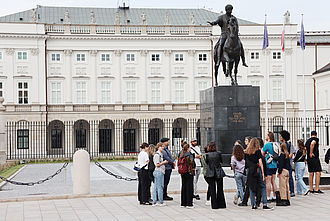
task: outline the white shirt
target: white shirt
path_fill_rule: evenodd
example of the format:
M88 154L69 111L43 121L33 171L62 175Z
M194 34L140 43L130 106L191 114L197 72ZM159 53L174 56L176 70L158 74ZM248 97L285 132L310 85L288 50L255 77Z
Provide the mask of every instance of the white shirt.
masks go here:
M191 153L194 153L196 155L201 155L201 151L199 146L196 145L194 148L191 144L190 148L191 146ZM196 167L201 167L201 159L195 157L194 162L195 160Z
M140 168L144 167L144 169L148 169L148 164L146 167L145 164L146 166L148 159L149 161L149 157L147 153L148 152L146 152L142 150L139 154L138 157L138 164Z

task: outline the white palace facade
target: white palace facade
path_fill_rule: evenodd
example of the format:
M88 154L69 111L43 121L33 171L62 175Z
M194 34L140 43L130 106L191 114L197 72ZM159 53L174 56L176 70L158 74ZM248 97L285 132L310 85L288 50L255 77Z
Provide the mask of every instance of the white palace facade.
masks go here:
M200 9L87 8L52 7L37 6L37 8L0 17L0 97L4 98L2 113L7 121L7 149L9 144L11 149L22 153L31 154L35 138L33 138L34 125L39 134L47 134L47 138L40 143L36 149L47 145L45 152L60 154L66 152L65 148L98 148L99 153L135 153L138 149L138 144L144 141L155 143L162 137L190 139L199 135L199 92L212 86L213 47L219 38L220 28L207 25L207 21L214 21L220 14ZM330 32L307 32L304 56L299 44L299 26L291 23L287 16L285 29L286 37L286 53L281 52L281 40L282 24L268 24L270 47L262 51L263 25L239 19L241 40L244 44L246 61L249 67L239 67L238 84L260 86L260 105L262 118L266 117L266 100L268 96L268 118L284 118L284 100L287 104L287 118L302 117L304 105L303 74L305 74L306 109L308 117L330 114L330 99L327 87L322 91L314 92L314 80L313 73L330 62ZM219 80L221 85L230 85L221 70ZM47 129L41 129L44 121ZM13 136L8 136L13 129ZM35 150L34 154L41 150Z

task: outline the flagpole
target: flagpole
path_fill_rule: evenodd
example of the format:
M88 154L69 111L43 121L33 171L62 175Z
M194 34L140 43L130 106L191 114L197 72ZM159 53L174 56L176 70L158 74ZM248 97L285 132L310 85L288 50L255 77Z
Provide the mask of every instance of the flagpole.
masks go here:
M303 83L303 96L304 114L304 141L306 141L307 132L306 114L306 103L305 86L305 77L304 60L305 42L301 42L306 40L302 39L302 35L304 37L303 20L303 13L302 16L302 21L301 28L302 26L301 34L301 38L300 43L302 50L302 65Z
M266 117L265 123L265 127L266 133L264 134L267 134L269 130L268 119L268 98L269 90L268 92L269 88L269 79L268 66L268 62L267 49L265 49L265 54L266 70L266 114L265 119ZM266 25L266 20L267 14L265 14L265 23ZM268 40L268 35L267 38Z
M286 59L285 42L285 18L284 16L283 31L284 32L283 39L283 50L282 48L284 55L284 69L283 67L284 71L284 116L285 120L284 125L284 129L287 130L288 128L287 129L288 124L287 119L287 97L286 80Z

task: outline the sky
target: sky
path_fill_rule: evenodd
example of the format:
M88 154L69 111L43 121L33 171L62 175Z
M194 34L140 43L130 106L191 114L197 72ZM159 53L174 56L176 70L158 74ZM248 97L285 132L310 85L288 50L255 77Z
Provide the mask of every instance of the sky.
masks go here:
M239 18L263 24L265 19L265 14L267 14L267 23L279 24L283 23L283 16L286 11L289 10L291 17L291 23L300 24L301 22L301 14L304 14L304 21L305 31L330 31L330 0L264 0L126 0L131 8L204 8L216 12L224 11L225 5L230 3L234 6L233 15ZM38 5L47 6L96 7L115 8L124 0L8 0L0 0L2 4L0 8L0 16L2 16L34 8Z

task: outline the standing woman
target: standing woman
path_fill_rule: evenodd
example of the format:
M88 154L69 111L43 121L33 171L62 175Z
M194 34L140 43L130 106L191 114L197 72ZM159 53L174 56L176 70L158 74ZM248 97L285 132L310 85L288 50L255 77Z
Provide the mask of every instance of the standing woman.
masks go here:
M263 163L262 160L262 156L260 148L260 143L257 138L252 138L246 150L246 166L248 170L247 178L247 182L250 190L250 194L252 209L257 209L256 202L256 196L258 192L261 193L262 188L262 184L265 180ZM264 201L263 204L263 209L274 209L269 207L268 207L266 203Z
M151 196L150 191L151 183L155 181L154 180L153 172L155 169L155 165L153 161L153 158L156 151L156 147L152 144L150 144L147 151L149 157L148 168L149 183L148 184L148 201L151 202Z
M244 193L244 188L246 181L246 176L244 172L245 170L245 159L244 161L245 156L243 147L240 145L235 145L233 149L233 151L231 159L231 165L232 169L234 172L234 176L237 188L237 194L235 194L234 200L234 204L237 204L237 202L239 198L243 201Z
M142 143L140 147L142 149L141 150L138 156L138 164L141 169L138 173L138 199L141 205L151 205L153 204L149 202L150 189L149 182L150 181L149 176L148 169L149 157L147 152L148 150L148 146L150 146L146 143Z
M294 159L295 167L295 171L297 183L297 194L300 195L303 193L306 195L310 192L303 180L303 176L305 171L306 163L306 156L307 152L306 148L302 139L300 139L296 142L298 142L298 148L299 148L296 154Z
M211 198L211 208L213 209L226 208L225 195L224 197L223 186L223 181L224 173L222 167L221 168L222 158L221 154L218 150L217 152L217 147L215 142L211 142L209 145L208 154L207 152L205 162L207 166L206 176L206 180L209 186L208 188L210 192Z
M168 162L169 161L164 161L162 151L163 153L164 147L165 146L161 143L158 143L156 147L157 148L157 152L154 154L153 158L154 166L155 164L155 169L153 173L154 179L153 198L153 205L156 205L158 198L159 204L157 205L161 206L165 206L167 204L163 203L163 194L164 182L165 166Z
M179 172L181 175L182 182L181 193L181 207L193 208L193 181L195 166L194 158L191 152L190 146L186 143L185 143L182 150L178 160L178 168Z
M279 182L280 196L281 200L275 205L278 206L289 206L290 204L290 197L289 178L289 171L291 167L290 162L289 151L288 153L287 145L284 141L280 146L281 151L280 154L278 164L278 174Z

